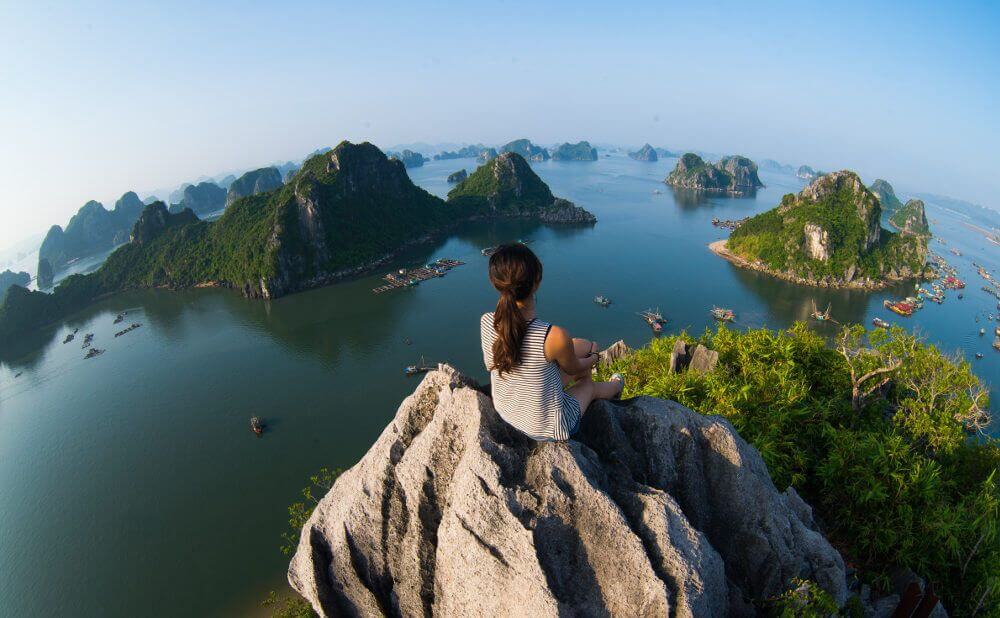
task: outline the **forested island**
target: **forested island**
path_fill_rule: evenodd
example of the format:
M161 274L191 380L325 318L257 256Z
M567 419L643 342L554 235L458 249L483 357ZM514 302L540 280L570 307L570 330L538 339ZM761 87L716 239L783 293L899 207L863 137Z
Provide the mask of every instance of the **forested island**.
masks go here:
M589 142L585 141L581 141L575 144L564 143L557 147L552 154L552 159L560 161L595 161L598 159L597 154L597 150L591 146Z
M447 202L412 184L401 161L388 158L374 145L343 142L332 151L310 157L288 183L234 200L216 222L201 221L190 208L172 214L162 202L147 205L131 230L130 241L111 254L103 266L93 274L69 276L51 295L13 286L0 310L0 341L54 321L104 295L135 288L225 287L237 289L250 298L272 298L330 283L378 266L408 245L427 240L466 220L497 217L532 217L550 223L593 223L593 215L565 200L557 199L519 154L505 153L477 170L453 189Z
M733 231L728 240L712 244L712 250L738 265L762 271L793 282L830 287L877 289L896 281L922 278L934 274L926 264L927 244L925 236L893 233L881 227L881 206L878 197L864 186L857 174L846 170L820 176L798 194L787 194L776 208L751 218Z
M889 224L904 234L919 236L930 236L930 230L928 221L926 216L924 202L917 199L911 199L894 211L889 218Z
M695 153L685 153L679 160L664 182L677 188L711 192L721 192L739 195L751 192L764 186L758 176L757 165L747 157L733 156L724 157L714 164L706 161Z
M627 153L629 157L635 160L651 162L657 162L659 157L656 149L652 147L648 142L643 147L636 151Z
M885 180L881 179L876 179L868 188L879 198L883 212L890 215L903 206L902 202L897 197L891 184Z

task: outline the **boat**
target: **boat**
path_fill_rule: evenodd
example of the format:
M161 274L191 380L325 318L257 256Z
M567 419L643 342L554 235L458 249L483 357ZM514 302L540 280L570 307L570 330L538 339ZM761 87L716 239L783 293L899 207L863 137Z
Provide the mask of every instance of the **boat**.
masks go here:
M953 254L957 256L961 256L962 254L959 250L955 248L951 248L950 251Z
M85 337L83 342L82 349L85 349L90 347L93 340L94 336L92 333L88 333Z
M980 336L984 336L985 334L985 330L984 328L980 328L979 330L979 334Z
M872 321L873 325L879 328L888 329L892 325L886 321L880 318L876 317Z
M121 313L116 316L116 317L113 323L114 324L118 324L125 320L125 313Z
M405 367L404 372L407 375L414 375L427 372L435 368L430 364L421 356L420 361L416 364Z
M981 359L983 358L983 354L978 352L975 355L976 359Z
M255 416L250 416L250 430L259 437L262 435L264 429L264 425L262 421L259 417Z
M959 293L957 296L958 299L962 299L964 298L964 294L963 293Z
M490 257L497 249L499 247L495 246L490 246L492 247L488 247L481 250L481 254L486 257Z
M713 307L710 312L713 318L719 321L728 322L734 321L735 317L735 313L729 309L717 307Z
M94 348L90 348L90 349L84 359L90 359L103 354L106 350Z
M914 310L914 307L908 303L900 301L896 302L885 300L883 304L887 309L905 317L911 316Z
M999 335L995 337L995 338L992 345L993 345L994 349L1000 351L1000 335Z
M611 303L610 299L602 295L594 296L593 302L603 307L608 307Z
M644 319L653 331L655 333L662 333L662 326L666 321L663 317L658 309L656 310L648 309L637 314Z
M24 372L17 372L14 377L15 379L20 377L23 373Z
M828 306L824 312L819 311L816 306L815 301L813 301L813 310L810 315L812 319L823 322L828 321L832 321L830 315L831 308L831 304L828 304Z
M965 283L961 280L954 276L950 275L943 280L943 284L945 288L952 289L962 289L965 287Z
M75 334L73 333L69 333L66 337L63 342L63 344L66 344L70 342L75 338Z

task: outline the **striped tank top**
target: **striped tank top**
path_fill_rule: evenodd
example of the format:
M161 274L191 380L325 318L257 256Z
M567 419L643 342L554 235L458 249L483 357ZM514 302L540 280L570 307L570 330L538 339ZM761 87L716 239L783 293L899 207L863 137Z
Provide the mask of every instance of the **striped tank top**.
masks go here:
M576 430L581 417L580 403L574 397L564 391L560 372L557 363L545 359L544 344L551 325L534 318L529 324L521 349L521 364L511 371L500 375L498 371L491 370L492 393L494 405L499 414L506 422L532 439L539 441L567 440ZM493 366L493 346L496 336L494 325L494 312L481 316L481 337L484 362L488 370Z

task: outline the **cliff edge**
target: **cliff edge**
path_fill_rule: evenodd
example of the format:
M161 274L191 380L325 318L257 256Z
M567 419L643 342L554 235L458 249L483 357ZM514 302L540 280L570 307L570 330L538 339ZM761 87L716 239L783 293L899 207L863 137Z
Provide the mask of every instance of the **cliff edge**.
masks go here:
M288 572L289 582L322 615L656 615L701 616L754 615L752 603L784 592L795 576L815 581L843 605L847 595L844 561L813 525L811 510L791 488L782 494L774 487L761 456L721 417L700 415L674 402L645 397L619 402L598 402L591 406L575 439L565 443L533 443L504 424L485 395L452 368L443 365L426 376L362 460L339 478L308 520Z

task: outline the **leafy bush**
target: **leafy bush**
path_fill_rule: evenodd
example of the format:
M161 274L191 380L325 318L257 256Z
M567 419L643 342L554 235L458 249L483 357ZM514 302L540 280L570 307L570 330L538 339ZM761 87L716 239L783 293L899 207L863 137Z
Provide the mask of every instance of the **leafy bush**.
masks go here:
M675 337L663 337L603 370L602 376L618 370L626 376L626 396L647 395L673 399L701 413L723 415L760 451L778 488L791 485L813 505L828 534L849 561L864 569L876 583L886 584L888 572L896 565L907 566L931 581L953 614L1000 610L1000 444L980 432L988 419L986 393L966 362L946 356L896 327L888 332L866 332L861 326L846 329L833 348L802 323L784 331L754 329L741 332L723 327L703 334L698 340L720 354L720 365L714 372L670 374L667 369ZM895 368L862 381L865 374L899 364ZM875 386L855 403L855 386L861 394Z

